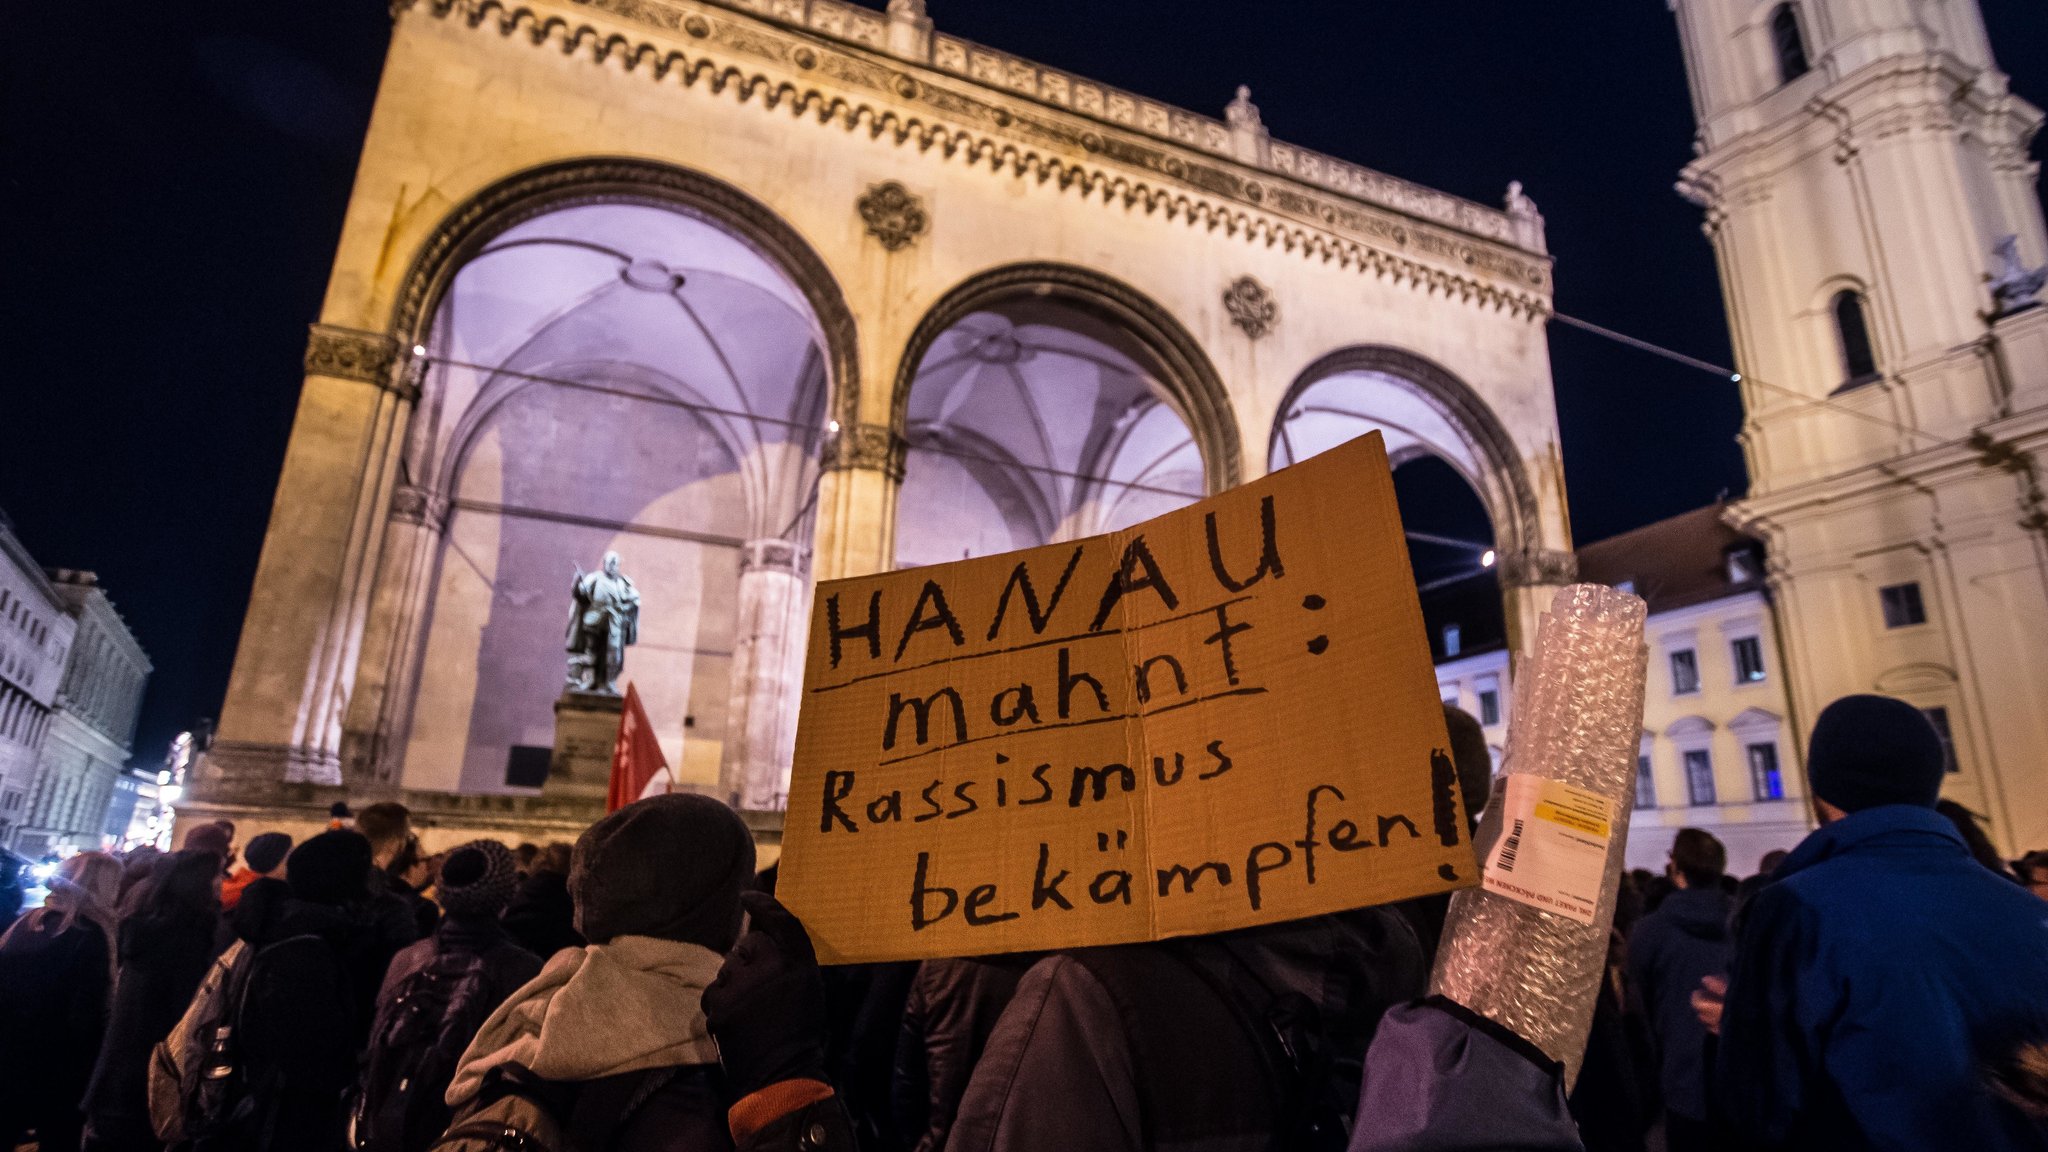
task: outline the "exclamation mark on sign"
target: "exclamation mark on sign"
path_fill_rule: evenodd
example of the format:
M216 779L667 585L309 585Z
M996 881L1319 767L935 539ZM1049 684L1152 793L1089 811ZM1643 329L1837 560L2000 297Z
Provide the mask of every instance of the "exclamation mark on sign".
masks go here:
M1455 847L1459 842L1459 819L1453 791L1458 785L1455 764L1442 749L1433 749L1431 755L1431 780L1434 826L1443 847ZM1455 871L1449 864L1439 866L1439 874L1445 879L1455 879Z

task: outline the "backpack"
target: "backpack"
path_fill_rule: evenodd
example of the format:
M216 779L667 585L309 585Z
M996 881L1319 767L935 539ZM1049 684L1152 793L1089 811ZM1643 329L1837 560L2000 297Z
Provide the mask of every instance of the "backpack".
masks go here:
M266 1144L273 1093L265 1092L246 1063L244 1019L251 987L264 980L272 969L301 973L318 968L338 970L331 948L319 936L299 934L257 949L244 949L228 969L218 996L218 1015L198 1021L180 1082L179 1139L173 1146L176 1152L236 1152Z
M1142 1131L1148 1148L1257 1131L1269 1132L1271 1152L1343 1152L1348 1142L1341 1103L1335 1099L1331 1061L1323 1048L1320 1011L1307 997L1292 992L1276 994L1224 944L1219 947L1228 975L1218 975L1187 942L1080 950L1068 954L1095 976L1117 1008L1132 1054ZM1256 1098L1247 1098L1243 1069L1257 1068Z
M406 977L378 1014L370 1036L368 1058L355 1107L354 1146L369 1152L421 1152L448 1128L451 1113L442 1100L464 1052L498 1003L484 958L471 952L438 952L426 966Z
M196 1094L203 1047L231 1013L227 985L234 967L248 950L246 942L237 939L213 962L178 1025L152 1050L147 1095L151 1124L157 1138L169 1145L185 1140L184 1115L187 1100Z
M428 1152L603 1152L636 1111L677 1074L677 1068L656 1068L585 1084L544 1080L520 1065L507 1063L489 1071L477 1098L447 1131L429 1146Z

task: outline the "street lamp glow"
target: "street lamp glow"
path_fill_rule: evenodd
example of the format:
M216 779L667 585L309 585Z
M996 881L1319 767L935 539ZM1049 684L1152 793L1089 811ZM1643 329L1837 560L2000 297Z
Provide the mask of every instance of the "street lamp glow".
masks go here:
M1483 568L1492 568L1495 564L1497 560L1497 555L1494 549L1487 549L1482 554L1480 558L1480 563Z

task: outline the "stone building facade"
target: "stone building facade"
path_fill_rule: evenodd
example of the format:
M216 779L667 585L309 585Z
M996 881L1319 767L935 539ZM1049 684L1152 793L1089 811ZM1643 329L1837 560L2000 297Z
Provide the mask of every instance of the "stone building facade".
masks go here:
M1761 544L1724 524L1727 506L1716 503L1579 549L1579 578L1615 586L1643 597L1649 610L1644 633L1649 656L1635 801L1626 857L1630 867L1662 871L1678 828L1697 827L1715 834L1728 848L1731 871L1748 875L1769 850L1794 846L1812 826L1801 763L1804 754L1789 702L1790 676ZM1510 653L1477 600L1488 582L1482 574L1423 594L1441 697L1479 719L1499 767L1513 707Z
M1642 738L1637 762L1636 807L1627 848L1628 866L1662 872L1676 831L1685 826L1711 831L1727 847L1731 873L1749 875L1766 852L1793 847L1812 827L1803 774L1803 747L1791 721L1787 668L1761 545L1725 525L1726 507L1718 503L1586 546L1579 554L1582 578L1623 588L1644 597L1649 609L1644 637L1649 651Z
M49 572L51 584L76 626L16 842L22 852L36 856L48 851L94 849L102 845L117 776L127 763L152 663L100 586L95 573L62 569Z
M218 735L181 813L317 817L339 795L397 794L444 829L573 830L589 812L506 784L508 763L548 743L570 575L615 548L644 596L641 641L626 663L681 783L771 811L785 790L812 582L1033 544L1124 526L1377 427L1398 461L1432 453L1459 469L1492 514L1510 631L1518 639L1573 567L1545 336L1552 277L1539 214L1519 188L1493 209L1274 140L1245 92L1212 119L946 35L910 0L881 13L831 0L402 0L320 321Z
M75 624L65 602L13 532L11 523L0 513L0 847L15 848L31 814L29 800L36 778L40 755L48 735Z
M2007 89L1973 0L1799 0L1795 3L1675 0L1698 121L1697 159L1684 170L1679 191L1702 207L1721 271L1747 416L1742 435L1753 487L1728 513L1733 524L1767 543L1769 585L1781 613L1796 745L1828 701L1856 691L1895 694L1923 708L1954 748L1947 794L1988 817L1995 839L2009 851L2048 845L2048 497L2048 310L2035 303L2048 246L2029 147L2043 114Z

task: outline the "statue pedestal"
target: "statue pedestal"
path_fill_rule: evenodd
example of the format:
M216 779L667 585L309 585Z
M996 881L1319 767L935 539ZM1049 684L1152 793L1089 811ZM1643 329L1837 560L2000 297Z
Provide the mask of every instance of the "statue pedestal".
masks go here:
M623 697L613 694L566 691L555 703L555 736L552 757L542 795L548 796L605 798L608 793L613 753L623 707Z

